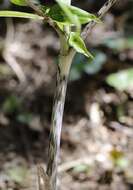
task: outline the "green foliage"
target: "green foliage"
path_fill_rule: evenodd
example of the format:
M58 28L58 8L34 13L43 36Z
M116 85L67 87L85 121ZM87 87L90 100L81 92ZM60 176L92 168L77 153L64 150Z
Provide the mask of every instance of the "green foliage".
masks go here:
M10 0L10 2L16 5L21 6L28 6L27 1L28 0ZM37 5L41 4L40 3L39 0L32 0L33 3Z
M69 39L69 45L74 48L77 52L84 54L85 56L93 58L93 57L89 52L87 49L85 44L80 35L80 31L82 23L83 24L85 24L91 21L99 22L99 18L98 18L94 15L87 12L81 9L70 5L71 0L66 1L62 0L56 0L57 4L56 2L55 5L51 6L50 7L41 5L36 5L44 15L44 17L46 16L51 18L54 22L56 22L58 27L62 30L64 30L64 24L67 28L67 30L65 30ZM27 18L39 20L44 18L42 17L34 14L21 12L11 11L0 11L0 17L10 17ZM9 0L13 3L20 6L27 6L27 1L25 0ZM76 28L77 32L71 32L70 25L74 25ZM33 4L37 2L39 2L35 0L33 0Z
M103 44L109 48L113 49L113 50L118 52L122 51L126 49L133 49L133 37L130 37L126 38L115 38L117 39L113 38L115 39L110 38L103 41Z
M58 0L59 1L65 4L70 5L71 2L71 0ZM57 0L56 0L57 1Z
M43 15L47 15L48 16L50 9L50 7L45 5L40 5L42 6L39 6L41 11L45 14Z
M51 8L47 9L47 14L46 12L44 13L55 21L65 23L69 23L69 19L67 17L64 13L60 6L56 4L57 5L52 6Z
M99 51L95 51L93 52L95 59L89 59L85 56L81 54L79 54L77 53L73 62L70 74L70 80L76 80L80 78L81 78L83 72L84 72L90 75L95 74L98 72L99 72L106 60L106 56L103 52Z
M44 17L45 15L47 16L51 18L52 18L52 20L63 25L76 25L79 29L80 27L80 25L83 24L87 23L93 20L97 21L97 22L100 20L93 15L89 13L78 8L72 6L68 6L63 4L64 5L60 7L60 6L56 4L57 5L55 5L51 7L44 6L40 6L41 11L44 13ZM81 10L81 14L80 12Z
M6 65L2 64L4 65L0 64L0 78L4 77L11 76L13 73L11 69L8 65Z
M78 165L73 168L73 172L76 173L88 173L90 169L90 166L86 164L80 164Z
M19 110L20 106L21 106L21 102L16 96L12 95L8 97L3 104L3 106L2 107L4 112L7 113L12 113Z
M57 4L49 8L49 11L47 12L47 16L51 17L54 20L58 22L61 22L65 24L77 24L78 21L81 24L85 24L93 20L97 22L99 22L99 20L96 16L85 11L79 8L73 6L67 5L64 3L62 3L58 1L59 5ZM46 8L45 11L43 7L42 5L42 12L44 10L44 12L45 15L46 13Z
M78 52L85 55L85 56L93 58L92 54L90 53L89 52L86 47L85 43L84 42L80 36L79 33L73 32L70 33L69 42L70 46L71 46Z
M21 18L25 18L37 20L41 20L44 18L35 14L23 12L11 11L0 11L0 17L12 17Z
M69 10L70 10L74 17L74 15L76 15L81 24L85 24L91 21L100 22L100 19L98 18L93 14L88 13L88 12L76 7L72 6L67 6Z
M106 61L106 56L103 52L97 51L94 53L95 59L92 60L85 63L89 63L90 64L85 64L84 69L85 73L90 74L94 74L98 73L101 69L103 65Z
M122 151L115 149L113 149L110 153L110 157L115 167L119 168L120 169L124 169L128 167L129 163L128 159L127 159Z
M8 176L14 181L19 184L21 184L25 182L27 177L28 177L28 172L29 174L28 170L29 169L24 166L15 166L15 167L8 169L7 172Z
M80 24L84 24L89 22L93 20L96 20L94 21L99 22L99 20L96 16L85 11L81 9L70 5L63 1L57 1L58 4L56 4L53 6L49 7L41 5L40 6L40 11L41 9L43 13L51 18L55 21L70 24L77 24L78 21ZM11 2L17 5L22 6L27 6L26 0L11 0Z
M25 0L10 0L11 2L12 3L16 5L23 6L27 6L27 4Z
M20 108L22 108L22 100L21 100L17 97L13 95L12 95L8 97L7 98L4 102L2 106L2 110L7 114L17 113L15 115L16 120L21 123L24 124L29 125L33 118L33 115L31 113L24 111Z
M20 123L29 125L33 118L33 115L27 112L23 113L22 113L17 116L17 119Z
M121 71L117 73L109 75L106 80L108 84L115 88L119 90L127 90L131 88L133 88L133 70L132 68L130 69L126 69L128 70Z

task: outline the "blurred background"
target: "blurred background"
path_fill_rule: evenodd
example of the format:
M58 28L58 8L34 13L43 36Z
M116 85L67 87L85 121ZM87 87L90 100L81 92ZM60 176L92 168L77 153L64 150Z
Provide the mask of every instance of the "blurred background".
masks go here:
M91 53L95 56L95 60L88 60L83 55L77 54L72 65L66 100L61 141L61 157L59 163L59 171L61 179L61 190L129 190L133 189L133 89L133 0L118 0L118 2L105 16L102 23L97 25L87 39L87 46ZM0 190L14 190L35 189L37 184L37 177L36 164L39 163L47 164L47 159L48 139L50 128L50 122L53 99L55 89L56 67L59 50L59 43L57 35L48 25L33 21L22 19L5 19L0 18ZM73 4L95 14L106 0L73 0ZM30 9L17 7L10 4L8 0L0 0L0 9L31 11Z

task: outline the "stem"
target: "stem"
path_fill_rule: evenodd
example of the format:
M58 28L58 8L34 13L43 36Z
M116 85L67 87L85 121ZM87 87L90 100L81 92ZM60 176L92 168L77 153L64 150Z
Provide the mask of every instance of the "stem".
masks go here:
M110 0L106 1L106 2L101 8L98 12L97 15L99 18L102 18L108 11L116 2L118 0ZM93 28L97 23L94 21L92 21L88 23L84 29L81 35L84 40L85 40Z
M44 20L48 22L56 31L59 35L61 44L61 48L57 73L57 78L56 89L52 114L52 125L50 131L49 147L48 154L48 163L46 173L46 175L41 176L43 172L45 174L45 171L40 166L38 170L40 175L38 175L39 181L39 190L57 190L57 185L58 163L60 152L60 142L61 136L62 120L63 116L65 99L66 95L67 83L70 69L73 58L76 52L73 48L70 48L67 41L66 28L62 31L58 28L57 24L52 21L52 19L48 18L43 15L44 16ZM97 15L101 18L109 9L116 1L117 0L108 0L100 10ZM85 40L88 35L93 27L94 27L96 23L94 22L90 22L85 28L82 33L82 38ZM31 0L27 0L27 1L32 8L40 15L42 14L35 5L32 4ZM66 2L67 4L71 4L71 0L67 0ZM43 179L43 183L42 182Z
M27 5L33 9L38 15L43 17L44 15L38 6L34 4L32 0L26 0Z
M50 179L51 183L52 190L56 190L57 188L57 170L59 157L60 151L60 142L61 136L62 120L63 116L65 99L66 93L67 83L69 72L73 57L69 52L67 56L60 55L59 59L59 63L57 73L57 83L54 101L52 116L52 124L50 134L50 138L48 156L48 163L47 170L46 172Z
M48 163L46 172L49 178L51 187L51 190L57 190L58 163L60 152L60 144L61 136L62 122L64 110L64 108L66 93L68 78L70 69L74 55L72 51L69 51L69 47L67 39L66 32L67 29L69 30L70 29L69 27L67 28L64 28L64 33L58 33L60 38L60 49L59 64L56 66L58 67L57 71L56 88L55 94L53 107L52 114L52 120L51 122L52 124L50 132L49 146L48 153ZM71 4L71 0L66 0L68 1L65 1L66 4Z
M53 108L52 115L52 124L50 132L49 148L48 153L48 161L47 170L46 172L49 178L51 187L51 190L57 190L58 163L60 151L60 143L61 135L62 121L64 109L65 98L66 96L67 82L72 61L73 58L76 52L72 47L68 52L69 47L67 43L67 40L64 34L64 37L60 32L61 49L60 53L59 62L57 73L57 83L55 95ZM100 10L97 15L101 18L109 9L116 1L117 0L108 0ZM90 22L85 28L82 34L83 39L85 39L90 32L93 27L94 27L96 23L94 22Z

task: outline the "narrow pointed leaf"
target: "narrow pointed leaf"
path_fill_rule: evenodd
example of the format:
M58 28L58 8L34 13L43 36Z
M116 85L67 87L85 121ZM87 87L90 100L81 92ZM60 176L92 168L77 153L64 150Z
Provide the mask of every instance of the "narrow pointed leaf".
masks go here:
M78 19L79 19L80 23L84 24L89 22L93 20L96 22L100 22L100 19L93 14L90 13L77 7L73 6L67 6L71 11L73 15L77 15Z
M44 18L35 14L23 12L11 11L0 11L0 17L12 17L21 18L25 18L37 20L41 20Z
M79 33L71 32L69 40L70 47L71 46L78 52L85 55L85 56L93 58L92 54L88 51L84 42L80 36Z

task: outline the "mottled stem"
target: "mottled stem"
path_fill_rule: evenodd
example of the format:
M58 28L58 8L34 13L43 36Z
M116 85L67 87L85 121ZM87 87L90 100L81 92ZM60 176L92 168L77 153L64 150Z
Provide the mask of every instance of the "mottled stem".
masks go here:
M52 124L50 132L49 153L48 151L48 163L47 170L46 172L49 177L51 182L52 190L56 190L57 188L57 170L59 158L60 150L60 143L61 135L62 121L64 109L65 98L66 94L67 82L70 68L73 57L70 53L69 54L65 56L61 55L59 59L59 63L57 71L57 79L56 90L55 94L54 101L52 116Z
M59 60L58 68L57 73L57 83L55 96L54 101L52 116L52 125L50 131L49 149L48 152L48 161L47 170L46 172L49 178L51 189L52 190L57 190L58 163L59 159L60 149L60 143L61 135L62 121L64 109L65 98L66 96L67 82L72 61L73 58L75 54L76 53L74 49L70 48L68 52L69 47L68 46L67 41L65 41L65 36L63 36L61 40L61 54ZM108 0L98 12L98 16L101 18L112 6L116 1L117 0ZM94 22L90 22L85 28L82 33L82 38L85 39L88 35L93 27L94 27L96 23ZM63 35L61 34L60 38Z

